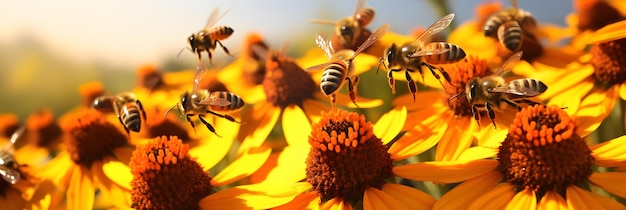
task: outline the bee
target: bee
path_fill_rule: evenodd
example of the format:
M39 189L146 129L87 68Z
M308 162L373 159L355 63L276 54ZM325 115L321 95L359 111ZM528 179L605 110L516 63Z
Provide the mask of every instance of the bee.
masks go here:
M350 97L353 103L358 107L356 103L356 91L355 89L359 81L359 77L352 74L354 66L352 64L355 57L368 47L374 43L385 34L388 28L387 24L382 26L369 36L367 40L355 51L346 49L335 52L330 42L326 40L326 38L318 34L316 40L317 45L319 46L326 55L329 61L325 63L307 68L305 71L314 71L324 69L324 71L321 79L320 88L323 94L331 97L331 104L335 107L336 98L336 93L343 84L344 81L347 81L348 89Z
M225 26L221 26L213 27L214 24L226 14L225 13L218 17L219 13L218 9L216 7L212 12L204 28L198 32L189 36L188 39L188 43L192 51L198 55L198 59L201 60L201 52L206 51L209 57L209 61L212 62L212 51L214 51L218 44L229 55L231 55L229 51L220 41L226 39L232 35L234 31L231 27Z
M381 63L389 70L387 75L392 92L395 94L395 82L392 73L404 70L409 89L413 96L414 101L416 100L415 95L417 88L409 72L419 71L424 81L424 76L422 67L425 66L430 70L432 74L440 83L443 86L440 75L435 72L435 68L439 71L446 81L450 82L450 75L442 68L437 68L432 65L452 63L463 59L466 55L462 48L453 44L445 42L431 42L432 36L446 28L453 20L455 14L448 14L437 21L430 26L414 40L399 46L394 43L390 47L386 48L383 54L385 56L380 58L379 67Z
M21 128L11 135L10 142L0 149L0 176L7 182L11 184L15 184L19 181L21 177L19 169L19 164L15 161L14 156L14 151L13 146L17 140L25 131L25 127L21 127Z
M512 7L503 10L489 17L486 21L483 30L485 36L495 38L504 46L509 50L513 52L520 50L525 36L529 35L528 33L535 29L537 25L537 22L531 13L518 8L517 0L511 0Z
M127 92L112 96L101 96L95 99L92 104L92 108L101 112L106 113L115 113L119 121L123 126L128 135L130 131L139 132L141 128L142 120L146 122L146 114L143 107L142 103L137 99L133 93Z
M203 62L200 62L196 68L195 72L193 89L191 93L187 91L181 94L179 102L166 111L165 116L175 107L178 109L179 113L184 114L187 120L195 131L195 124L190 118L197 115L199 119L211 132L220 137L217 133L212 125L203 118L208 113L228 120L232 122L241 123L241 122L235 120L232 116L225 114L219 114L222 113L229 113L238 111L242 109L245 103L241 97L233 93L225 91L220 91L210 92L205 89L198 90L198 85L203 75L207 69Z
M526 78L513 80L509 82L505 82L504 78L499 75L510 70L520 62L523 53L521 51L514 54L505 61L500 68L491 75L482 78L478 77L473 78L466 83L464 95L471 106L473 116L478 123L480 118L478 108L485 109L495 128L496 126L494 109L503 109L502 104L506 104L518 110L522 109L519 103L525 103L531 105L540 104L526 98L536 96L546 91L547 87L544 83L536 79Z
M372 33L364 27L368 26L371 23L375 15L375 10L371 7L365 5L367 0L358 0L353 15L341 19L337 21L319 20L311 20L311 22L331 25L335 25L333 40L337 40L336 42L332 43L334 48L338 50L347 49L356 50Z

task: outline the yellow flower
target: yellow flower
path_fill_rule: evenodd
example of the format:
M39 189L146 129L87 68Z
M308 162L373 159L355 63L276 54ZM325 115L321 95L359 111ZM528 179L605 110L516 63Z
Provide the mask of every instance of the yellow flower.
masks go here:
M373 126L367 121L363 115L342 110L334 110L328 113L324 112L319 122L313 124L308 139L309 146L290 146L283 151L286 155L280 157L277 167L276 174L269 174L264 182L278 186L286 185L298 189L301 193L290 202L276 209L303 209L307 208L316 209L351 209L355 206L362 205L363 209L430 209L435 199L429 195L416 189L396 183L388 183L388 179L395 178L393 161L400 160L404 156L399 154L407 150L421 146L422 142L396 142L388 149L390 142L398 135L403 124L406 119L406 108L397 108L385 115ZM303 140L304 134L298 139L291 139L290 141ZM292 182L307 178L305 182Z
M16 143L16 147L15 156L24 161L21 163L28 165L34 168L39 168L50 158L61 150L61 146L64 136L63 132L53 115L52 111L49 109L44 109L42 110L31 114L26 121L25 130L24 134L20 136Z
M624 157L626 147L622 146L625 139L623 136L599 145L589 146L584 138L587 128L582 127L577 123L589 120L584 117L574 116L570 117L562 108L554 105L549 106L535 105L518 112L508 131L499 132L490 138L485 146L477 146L465 151L458 161L426 163L420 163L396 167L398 173L409 179L426 180L443 183L461 183L441 197L433 209L457 209L461 208L478 209L500 209L504 208L521 209L552 209L556 208L583 209L625 209L623 205L614 200L579 187L590 183L618 196L625 197L624 183L613 181L623 179L626 175L622 172L593 172L594 166L607 167L624 166ZM498 159L484 159L494 157ZM427 170L426 174L419 174Z
M278 194L277 188L269 189L265 186L258 185L250 186L243 185L215 192L214 186L221 184L217 180L220 175L214 179L206 172L204 168L189 155L189 144L183 144L181 140L174 136L168 138L164 136L152 140L145 145L141 145L134 151L129 164L132 170L133 178L131 182L133 207L137 209L233 209L239 208L266 209L283 204L293 197L290 189L285 189L283 194ZM251 156L247 158L259 158L256 156Z
M16 141L16 139L12 139L10 140L0 136L0 154L2 175L0 175L0 203L2 203L2 209L24 209L30 206L31 207L42 209L48 208L45 201L42 201L42 198L38 196L34 196L33 192L39 181L32 175L34 171L32 167L25 165L23 161L27 161L27 158L19 158L13 155L14 148L11 141ZM23 135L23 129L16 131L15 135ZM16 172L20 174L17 178L10 172Z

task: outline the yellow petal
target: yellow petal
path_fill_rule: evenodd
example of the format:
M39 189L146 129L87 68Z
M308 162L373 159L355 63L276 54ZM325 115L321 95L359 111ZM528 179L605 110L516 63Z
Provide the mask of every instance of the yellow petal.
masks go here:
M553 96L548 103L550 105L554 104L560 107L566 107L565 111L571 116L575 115L575 114L580 108L581 102L584 98L594 86L590 78L579 83L578 85L568 87L571 88L563 92ZM543 94L539 96L543 98Z
M469 55L476 55L482 58L493 58L497 57L497 47L499 43L494 39L487 37L480 31L478 29L482 28L477 22L472 20L473 21L467 21L460 25L455 29L450 34L448 38L448 42L453 43L458 45Z
M240 132L238 139L244 139L244 140L237 153L240 154L251 148L255 148L261 146L263 143L265 141L276 124L281 113L281 109L275 106L270 103L264 101L256 104L249 110L243 113L242 120L247 124L241 127Z
M310 147L302 147L286 146L280 153L277 162L277 164L267 175L264 182L273 183L277 182L280 183L294 183L303 179L306 177L306 160Z
M121 162L124 163L129 163L132 155L132 152L136 149L133 147L121 147L113 150L114 156L117 159Z
M87 169L82 166L74 167L67 192L67 205L68 209L93 209L94 200L95 188L91 173Z
M325 210L352 210L352 208L349 204L345 203L342 199L336 197L334 198L329 200L321 204L320 209Z
M189 155L194 158L196 158L196 161L202 166L204 170L208 170L212 168L227 154L231 147L234 140L233 137L221 139L221 138L214 136L205 139L201 139L199 145L189 148ZM209 135L215 135L213 134L206 134Z
M607 42L626 38L626 20L625 20L614 23L610 24L609 24L598 30L594 32L594 34L589 38L588 43L591 44L599 43L603 42Z
M386 194L394 198L405 206L411 209L431 209L436 201L433 197L426 193L417 189L403 185L397 184L386 184L382 186L382 191Z
M489 158L494 157L496 156L498 152L498 148L492 148L480 146L475 146L468 149L467 149L459 156L458 161L463 162L475 160L485 159Z
M472 118L462 117L464 118L459 118L452 116L442 119L448 121L448 128L445 133L441 138L437 146L435 156L435 160L440 161L453 161L458 159L462 152L470 147L474 139L473 135L466 135L468 131L472 131L476 128L473 123L470 122Z
M622 100L626 100L626 83L622 83L619 87L619 94Z
M492 171L497 167L498 162L494 160L474 160L476 161L464 162L449 161L443 162L426 162L397 166L392 169L393 173L401 177L413 180L438 182L445 183L454 183L464 181Z
M286 204L294 199L298 195L303 192L296 190L293 185L244 185L226 189L210 195L204 198L199 202L199 206L204 210L213 209L267 209Z
M309 118L310 122L319 122L321 118L321 115L322 111L328 112L331 108L329 105L327 105L315 100L305 99L303 103L303 109L306 114Z
M379 99L371 99L360 96L357 94L355 101L359 107L360 108L372 108L380 106L384 103L383 100ZM351 108L357 108L350 98L348 94L345 94L341 92L338 92L336 96L336 104L338 105L342 105Z
M480 197L471 204L468 209L472 210L473 209L502 209L514 198L515 194L515 187L508 183L502 183L497 185L491 190Z
M130 186L130 182L131 182L133 178L133 174L130 172L130 168L125 164L119 161L104 161L104 163L101 170L102 170L106 177L110 178L113 182L122 187L129 190L133 188Z
M538 208L537 209L545 210L560 209L569 209L566 200L560 195L556 192L552 191L548 191L541 199L538 204L537 206Z
M311 124L303 111L299 106L295 105L291 105L284 108L282 122L282 126L284 134L286 140L290 146L305 146L309 145L308 141L308 137L310 134L312 129Z
M36 175L37 176L43 179L48 179L52 181L56 185L62 188L66 188L71 177L73 173L73 169L76 165L74 163L70 158L68 152L61 152L58 156L54 158L45 165Z
M588 194L593 194L593 193L586 191L575 186L571 186L566 188L566 200L569 208L572 209L601 209L602 205L596 200Z
M499 130L491 129L481 129L480 131L475 133L475 135L478 141L478 145L489 148L497 149L505 139L508 134L508 128L504 129L497 129Z
M536 209L537 204L537 200L536 195L534 191L527 188L525 188L525 189L517 193L509 203L507 204L506 209L513 209L511 210L518 209Z
M366 189L364 194L363 201L363 209L367 210L388 209L411 209L407 206L405 206L395 198L378 189L370 187Z
M42 166L46 162L50 155L50 153L48 149L44 147L39 147L33 144L27 144L14 151L14 158L20 162L20 164L23 164L35 167Z
M442 196L434 205L433 209L439 209L443 210L450 209L465 209L478 198L491 190L499 183L502 177L498 171L492 171L474 178L463 182Z
M626 164L626 135L619 137L603 143L590 146L590 148L595 159L595 165L603 167L613 167Z
M269 156L271 152L271 148L261 147L263 148L252 149L238 157L236 160L231 163L219 173L211 180L212 185L217 186L222 186L236 181L246 177L253 173L261 167L265 162Z
M412 129L407 132L392 145L388 150L393 160L401 160L420 154L425 151L431 148L438 143L445 132L448 125L445 123L440 122L436 122L427 126L433 126L433 128L429 128L425 126L421 125L416 126Z
M599 127L601 123L611 112L616 103L616 100L618 96L617 89L615 88L611 88L605 91L595 91L590 94L581 101L580 107L578 111L575 115L575 117L578 122L578 129L577 133L581 136L584 137L588 135Z
M39 183L29 202L29 206L33 209L42 209L40 210L49 209L56 209L65 197L65 191L62 191L55 186L50 180L44 180L40 183Z
M320 209L320 198L317 192L305 192L295 197L293 200L286 204L281 206L274 208L274 210L289 210L300 209L315 210Z
M130 207L132 202L131 201L131 192L130 181L127 183L128 187L114 183L109 174L105 174L104 167L106 165L117 161L108 161L104 165L100 162L95 162L92 166L92 172L96 183L99 183L99 189L102 193L101 197L102 196L109 200L114 206L119 207ZM132 174L130 174L130 168L126 167L130 176L132 181ZM125 173L120 171L117 173ZM118 163L120 164L125 166L124 164Z
M605 172L603 173L593 173L589 178L590 182L602 188L607 191L617 195L621 197L626 197L626 182L622 181L626 179L626 172Z
M374 126L373 131L374 129L374 134L382 140L383 144L387 144L388 143L399 134L407 118L407 109L403 106L401 107L397 107L391 110L380 117L378 121Z

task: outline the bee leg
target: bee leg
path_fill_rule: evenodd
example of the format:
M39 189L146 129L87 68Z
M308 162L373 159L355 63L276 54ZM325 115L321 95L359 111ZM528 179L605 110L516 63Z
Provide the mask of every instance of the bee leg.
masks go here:
M508 99L502 98L501 97L500 101L504 102L510 106L518 110L519 111L523 110L522 109L522 107L520 107L517 103L517 101L513 101Z
M332 105L332 109L333 111L336 107L336 93L334 93L330 95L330 100Z
M514 101L518 102L525 103L531 106L537 105L541 105L543 104L527 99L523 98L521 99L517 99Z
M431 73L439 82L444 89L446 88L441 80L441 79L440 75L435 72L436 67L427 63L423 62L421 62L422 67L423 66L426 66L431 72ZM450 82L450 78L446 71L444 78L449 82ZM424 77L423 73L422 76L423 77Z
M389 82L390 87L392 91L392 94L395 94L396 93L395 88L395 81L393 77L393 74L391 73L401 71L400 69L392 69L388 71L387 76L389 80L388 82Z
M359 81L359 77L357 76L355 76L351 78L350 77L346 78L346 79L348 83L348 87L349 95L354 105L358 108L359 108L358 104L356 102L357 93L356 92L356 87Z
M414 104L416 100L416 96L417 88L415 83L410 75L410 72L413 70L407 69L406 68L405 74L405 78L406 76L407 83L409 90L411 93L411 95L412 93Z
M492 105L486 102L485 103L485 109L487 110L488 114L489 117L492 122L493 126L494 124L494 129L498 129L497 128L495 121L495 113L493 109Z
M477 123L480 129L480 117L479 113L477 109L478 106L476 105L472 105L471 107L473 116Z
M142 114L142 116L144 121L147 121L147 117L145 111L141 102L139 101L141 100L137 100L135 101L139 108Z
M220 45L223 50L229 55L232 56L229 51L219 40L215 40L216 43ZM214 45L215 47L215 42Z
M240 121L236 121L233 117L228 115L224 115L208 110L206 112L222 118L229 120L229 121L237 123L241 123Z
M196 133L195 124L191 119L190 117L193 115L190 114L186 114L186 119L190 124L194 130L194 133Z
M203 115L198 115L198 117L203 124L213 133L217 136L221 138L223 138L218 134L217 134L214 127L203 118Z

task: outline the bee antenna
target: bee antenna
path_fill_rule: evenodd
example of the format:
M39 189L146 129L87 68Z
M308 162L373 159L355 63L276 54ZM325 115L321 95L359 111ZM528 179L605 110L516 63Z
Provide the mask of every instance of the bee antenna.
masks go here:
M167 117L168 114L173 108L178 106L178 103L174 105L165 112L164 117ZM180 110L179 111L180 113Z
M183 47L179 52L177 55L177 59L183 51L185 49L189 49L187 50L193 51L191 49L187 47Z
M465 95L465 92L460 92L452 96L447 100L450 101L455 98L461 95Z
M378 64L376 73L378 76L378 72L382 63L383 67L385 67L386 70L388 70L388 68L386 64L384 63L384 59L383 57L379 57L379 64Z
M25 132L26 128L25 126L22 126L19 128L11 135L10 142L12 145L15 144L15 143L24 132Z

